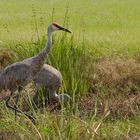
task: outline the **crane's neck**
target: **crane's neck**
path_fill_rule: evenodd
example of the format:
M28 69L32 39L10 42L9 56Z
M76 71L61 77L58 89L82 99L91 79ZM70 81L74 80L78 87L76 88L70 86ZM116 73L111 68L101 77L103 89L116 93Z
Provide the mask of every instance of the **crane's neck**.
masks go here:
M44 50L37 56L38 60L44 62L49 52L51 47L52 47L52 31L49 27L48 29L47 38L48 38L46 46Z
M50 50L50 49L52 46L52 32L49 28L48 30L47 37L48 37L48 41L46 45L45 52L48 54Z
M45 60L49 52L52 45L52 30L49 28L48 27L48 31L47 38L48 36L48 41L44 50L36 56L31 59L31 64L29 65L32 65L32 71L34 75L41 71L42 68L45 62Z

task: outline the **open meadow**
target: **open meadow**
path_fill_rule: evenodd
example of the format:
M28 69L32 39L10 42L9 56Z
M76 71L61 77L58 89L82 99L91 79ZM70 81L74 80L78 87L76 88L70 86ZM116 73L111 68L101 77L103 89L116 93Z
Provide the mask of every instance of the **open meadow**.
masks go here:
M5 100L10 93L4 91L0 92L0 140L97 140L108 140L117 139L140 140L140 30L140 0L134 0L61 0L9 0L0 0L0 66L1 70L5 67L13 63L38 54L45 46L47 39L47 28L50 23L55 22L71 30L73 34L69 34L61 32L53 34L53 45L47 58L46 63L51 65L60 71L63 77L63 81L58 93L66 93L70 95L72 99L66 105L52 104L42 108L34 108L31 101L35 92L34 83L27 86L20 98L19 107L22 111L26 110L28 114L33 114L36 119L36 124L33 124L31 120L26 117L23 113L19 115L16 121L15 120L13 111L5 107Z

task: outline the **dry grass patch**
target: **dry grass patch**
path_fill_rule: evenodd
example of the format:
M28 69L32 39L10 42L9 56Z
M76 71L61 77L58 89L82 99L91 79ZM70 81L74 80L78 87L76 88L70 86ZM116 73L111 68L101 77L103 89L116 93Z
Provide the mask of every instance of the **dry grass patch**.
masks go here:
M133 117L138 114L140 107L140 94L136 94L138 95L132 95L121 97L123 96L118 96L118 97L111 100L109 104L110 113L112 118L126 118Z
M133 116L137 113L140 106L140 65L138 61L133 59L117 58L106 58L99 61L95 64L92 65L93 69L88 78L89 78L90 84L90 92L94 93L94 95L84 100L84 104L85 108L81 110L88 112L90 110L95 109L95 100L99 99L99 112L103 112L107 107L110 111L110 115L114 118L115 117L121 117L125 118ZM93 109L88 109L91 108Z
M115 59L106 58L106 59L99 61L95 66L94 64L95 73L92 75L90 77L91 88L95 89L96 88L100 89L101 85L105 87L112 92L113 90L116 94L121 93L134 94L139 93L140 89L140 65L137 61L132 59L128 60L129 59L113 58Z

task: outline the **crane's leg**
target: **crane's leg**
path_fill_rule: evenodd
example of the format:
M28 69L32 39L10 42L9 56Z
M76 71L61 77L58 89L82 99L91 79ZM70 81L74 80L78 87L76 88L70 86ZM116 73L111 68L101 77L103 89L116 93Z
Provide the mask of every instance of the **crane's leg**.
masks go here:
M11 109L15 111L15 115L18 113L16 112L21 112L21 111L17 109L17 105L19 96L18 95L14 97L16 98L16 99L14 107L12 107L9 103L10 100L13 94L12 92L11 95L7 98L6 103L6 107Z
M16 111L18 107L17 106L19 98L18 94L15 98L16 98L15 101L14 107L15 109L15 122L17 118L17 111Z
M9 102L13 94L12 92L11 95L7 98L6 103L6 107L11 109L14 110L17 114L17 112L22 113L24 113L22 111L17 109L18 108L12 107L13 106L9 105ZM27 113L24 112L25 115L31 120L32 120L32 121L35 125L35 120L33 116L32 118L32 116L27 114ZM18 102L18 99L17 100Z
M22 87L20 85L18 89L19 95L17 95L13 98L15 98L14 109L15 107L15 122L17 118L17 111L16 111L18 107L17 105L18 103L20 92L22 91Z
M10 95L7 99L6 102L6 107L8 108L12 108L9 104L9 102L13 94L12 91Z
M50 92L47 87L46 89L45 87L45 96L44 94L45 100L45 106L46 108L49 103L50 105Z
M39 104L38 100L39 96L39 91L37 90L32 100L33 107L36 109L38 108L38 104Z

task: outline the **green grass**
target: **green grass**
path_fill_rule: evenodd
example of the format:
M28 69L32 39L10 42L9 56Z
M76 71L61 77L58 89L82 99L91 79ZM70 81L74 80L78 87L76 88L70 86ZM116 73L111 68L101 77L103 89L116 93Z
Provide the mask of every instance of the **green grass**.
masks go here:
M59 70L60 70L63 76L63 84L59 91L60 92L66 92L71 95L73 99L70 108L64 108L60 113L56 112L52 113L47 110L46 109L43 115L40 111L36 111L36 116L38 123L37 125L33 125L25 116L19 116L22 117L15 122L12 111L7 111L1 102L0 115L0 139L30 139L28 140L37 139L64 139L68 140L89 139L132 139L140 134L140 130L139 128L140 124L139 113L131 119L119 119L111 120L105 114L98 118L96 114L98 108L93 108L93 111L89 117L88 113L84 116L80 116L80 111L78 105L80 98L85 96L85 95L89 90L89 81L85 77L85 73L87 72L86 76L90 73L94 75L94 70L90 66L101 58L112 57L116 56L128 58L136 58L140 52L140 40L139 42L140 34L139 30L140 26L140 10L139 6L140 2L139 0L94 0L90 1L80 0L75 1L73 0L39 0L41 1L33 0L26 0L22 1L12 0L8 1L4 0L0 2L0 47L3 51L0 54L4 55L4 51L9 52L9 48L12 53L12 59L7 63L10 63L24 59L36 55L45 47L47 26L53 21L55 21L69 28L73 33L72 35L63 33L55 33L53 37L53 47L46 62L50 64ZM97 91L103 93L108 91L102 85ZM96 135L94 131L98 131ZM10 60L10 53L8 56Z
M105 0L107 1L102 0L98 1L99 0L87 1L82 0L72 1L74 0L68 1L60 0L58 1L54 0L50 1L46 1L42 0L38 1L25 1L25 2L14 0L8 2L5 0L0 2L0 10L1 14L0 19L0 30L1 46L13 43L30 41L31 38L34 37L35 21L36 20L39 31L39 35L41 36L45 34L47 29L48 24L52 22L52 19L62 24L64 23L64 17L68 6L68 17L69 28L72 30L75 37L79 39L79 33L83 28L85 31L86 45L89 49L89 51L93 52L93 47L98 52L97 56L106 55L119 54L126 55L132 57L139 49L139 41L140 35L139 30L140 24L139 22L140 18L139 14L140 10L138 6L140 2L137 0L133 1L129 0L128 1L124 0L120 1L114 0ZM96 55L96 54L92 53L92 55ZM54 12L52 11L54 7Z

